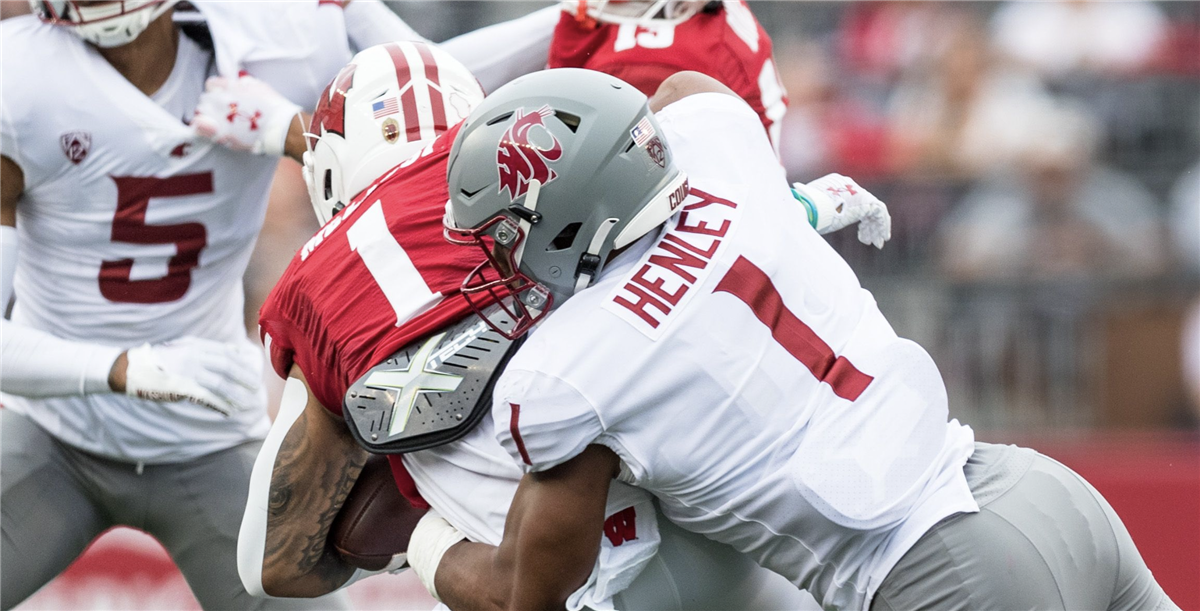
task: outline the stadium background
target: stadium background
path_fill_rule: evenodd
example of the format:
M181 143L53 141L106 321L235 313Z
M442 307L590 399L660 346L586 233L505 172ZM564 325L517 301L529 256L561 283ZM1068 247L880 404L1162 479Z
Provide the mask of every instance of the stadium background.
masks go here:
M782 157L792 179L808 181L834 170L850 175L890 205L894 238L880 253L859 244L850 231L830 236L898 331L930 350L946 378L953 415L976 429L980 439L1028 444L1078 470L1106 496L1122 516L1159 582L1185 610L1200 607L1200 2L800 2L753 0L750 7L774 39L778 68L791 102L783 126ZM196 607L182 579L150 537L124 528L105 535L71 569L19 609L167 609ZM299 245L316 229L296 164L285 160L279 168L266 225L247 276L247 326L253 330L258 306ZM389 1L408 24L435 41L545 6L547 2ZM410 574L369 579L351 588L350 597L362 609L429 609L433 604ZM22 10L24 0L1 0L6 13Z

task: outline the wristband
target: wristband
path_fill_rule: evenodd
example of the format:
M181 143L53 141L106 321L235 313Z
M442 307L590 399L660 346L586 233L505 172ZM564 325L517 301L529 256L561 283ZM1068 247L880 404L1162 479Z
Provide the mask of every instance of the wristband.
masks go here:
M418 523L411 536L407 551L407 561L432 597L441 602L435 586L435 578L437 569L443 556L450 547L465 539L465 535L450 524L435 511L430 509Z
M299 106L293 105L286 121L280 120L270 121L263 125L263 132L261 140L262 151L251 151L271 156L284 156L288 137L291 127L300 115L301 110ZM301 124L303 132L303 119L299 118Z
M837 213L837 206L829 196L802 183L793 183L791 191L796 200L804 207L810 225L821 234L827 233Z

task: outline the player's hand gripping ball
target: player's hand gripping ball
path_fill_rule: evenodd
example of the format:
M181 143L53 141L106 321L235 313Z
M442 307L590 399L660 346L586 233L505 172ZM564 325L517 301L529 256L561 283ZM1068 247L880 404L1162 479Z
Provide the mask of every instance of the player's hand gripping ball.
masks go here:
M426 510L413 507L398 489L386 457L376 455L370 458L363 470L331 527L331 540L337 552L351 565L371 571L396 570L406 566L406 553L411 533Z

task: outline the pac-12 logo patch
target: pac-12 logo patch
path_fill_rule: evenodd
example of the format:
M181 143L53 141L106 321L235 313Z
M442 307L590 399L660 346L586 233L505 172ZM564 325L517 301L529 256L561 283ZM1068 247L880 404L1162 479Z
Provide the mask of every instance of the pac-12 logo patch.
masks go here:
M83 131L75 131L65 133L60 136L60 143L63 151L66 156L72 163L77 165L85 159L90 150L92 140L89 132Z
M660 167L665 168L666 153L664 144L659 137L655 136L648 143L645 149L650 158Z
M549 163L557 161L562 157L562 146L555 136L549 131L544 122L545 118L555 113L547 104L528 114L523 108L516 111L514 120L499 141L496 160L499 173L499 192L508 191L510 199L514 201L527 192L530 181L535 179L544 185L557 177L557 173L549 167Z

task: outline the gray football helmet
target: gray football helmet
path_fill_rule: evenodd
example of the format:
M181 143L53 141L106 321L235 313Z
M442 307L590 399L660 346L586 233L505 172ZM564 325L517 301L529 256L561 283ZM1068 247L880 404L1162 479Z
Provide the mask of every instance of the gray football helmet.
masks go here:
M492 303L500 303L517 325L496 331L510 337L520 336L557 304L585 288L601 273L611 251L628 245L669 219L687 195L687 177L677 168L644 95L631 85L604 73L579 69L554 69L526 75L498 89L470 114L454 142L448 167L449 199L445 221L445 239L457 245L482 247L488 258L463 282L462 291L478 312Z

